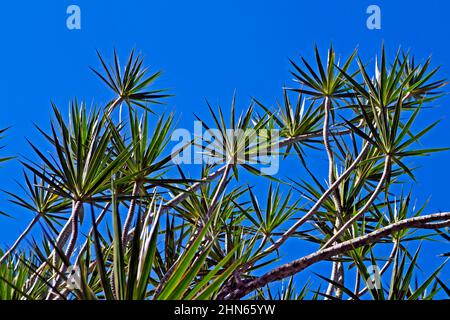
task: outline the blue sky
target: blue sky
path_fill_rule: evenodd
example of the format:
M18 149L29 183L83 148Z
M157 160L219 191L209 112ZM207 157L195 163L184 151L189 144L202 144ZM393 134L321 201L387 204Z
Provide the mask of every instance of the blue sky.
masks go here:
M170 88L174 95L162 109L175 111L181 127L192 128L193 112L208 119L205 97L213 104L219 102L227 107L236 88L239 105L246 106L253 96L270 105L281 95L281 86L292 83L288 58L298 58L298 53L311 58L314 43L324 51L332 43L338 53L347 55L357 46L362 57L371 61L384 42L391 57L400 46L409 50L420 60L432 55L434 66L443 65L439 75L446 78L450 76L450 49L448 15L450 11L450 3L446 1L428 0L393 1L357 0L349 1L235 1L138 1L47 0L43 1L9 1L1 4L0 17L0 31L2 44L0 52L1 74L0 127L11 126L2 153L9 155L30 155L25 136L37 142L41 140L33 126L33 122L46 127L50 113L50 100L62 107L67 106L70 99L76 97L91 102L103 102L113 96L93 74L87 66L98 67L96 48L110 58L114 47L124 57L133 47L143 53L152 70L165 72L156 85L162 88ZM414 162L418 166L415 193L421 203L432 196L426 212L449 210L448 191L450 152L445 152ZM450 147L450 120L449 97L443 97L435 108L424 113L420 121L423 125L442 118L440 125L421 142L428 147ZM11 243L32 216L5 203L6 196L0 195L1 209L15 216L15 220L0 217L0 244ZM2 189L18 191L13 179L21 179L20 165L13 161L0 168ZM381 7L382 30L366 29L366 8L372 3ZM66 9L71 3L81 7L81 30L67 30L66 25ZM435 252L432 247L426 254L435 261ZM440 245L442 251L450 251L447 245ZM326 163L324 154L317 164Z

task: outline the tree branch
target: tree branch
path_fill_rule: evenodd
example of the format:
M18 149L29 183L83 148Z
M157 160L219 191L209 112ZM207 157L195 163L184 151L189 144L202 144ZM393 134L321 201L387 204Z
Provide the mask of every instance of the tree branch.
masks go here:
M411 228L426 229L435 229L450 226L450 211L443 213L438 213L417 217L402 220L374 231L366 235L340 243L336 245L323 250L318 251L278 267L270 271L248 283L245 284L226 295L225 299L229 300L242 298L249 293L272 282L277 281L296 274L315 263L328 259L336 255L345 253L350 250L356 249L362 246L371 244L382 238L390 235L398 231ZM432 222L439 221L436 223Z

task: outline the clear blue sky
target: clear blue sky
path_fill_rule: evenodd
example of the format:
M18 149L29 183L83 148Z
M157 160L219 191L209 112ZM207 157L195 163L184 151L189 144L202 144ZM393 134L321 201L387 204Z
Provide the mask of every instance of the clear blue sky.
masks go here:
M332 43L337 51L347 56L357 45L362 58L372 58L378 52L383 41L391 55L400 47L410 50L420 60L432 54L434 66L442 65L440 76L450 77L450 25L448 21L450 2L433 0L385 1L376 0L322 1L238 1L234 0L200 1L137 1L47 0L42 1L3 1L0 8L1 62L0 91L0 127L12 126L3 144L8 145L1 153L10 155L31 153L24 137L40 141L32 123L47 127L51 100L65 107L72 97L99 102L111 98L111 94L87 67L98 66L95 50L99 50L110 57L113 47L124 57L133 47L142 52L153 69L165 71L157 86L169 87L176 96L170 99L166 108L176 112L181 126L190 128L194 119L192 113L209 118L204 99L227 106L236 88L239 104L247 104L252 96L270 105L281 93L280 87L290 82L288 57L295 58L300 54L310 57L315 43L324 50ZM427 212L449 210L450 152L434 155L418 162L416 195L421 202L432 196ZM436 108L424 113L423 124L442 118L441 124L422 142L429 147L450 146L450 97L444 97ZM1 209L15 216L16 220L0 217L0 244L11 243L32 216L5 203L5 195L0 195ZM0 188L16 191L14 179L21 179L20 165L11 161L0 168ZM371 3L381 6L382 30L368 30L366 26L366 9ZM66 25L66 9L71 3L81 7L81 30L67 30ZM436 261L434 250L423 253ZM450 251L447 245L440 246L442 250Z

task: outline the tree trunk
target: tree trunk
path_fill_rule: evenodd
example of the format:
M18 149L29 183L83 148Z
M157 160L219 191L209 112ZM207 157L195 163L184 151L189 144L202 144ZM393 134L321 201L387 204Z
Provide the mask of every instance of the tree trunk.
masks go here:
M342 259L342 255L337 255L333 257L335 261L332 262L332 270L330 280L342 286L344 285L344 268L343 264L340 260ZM332 283L329 283L326 293L327 296L332 296L334 293L336 298L341 299L343 294L342 289ZM339 230L340 226L339 219L337 219L335 225L335 229L334 227L333 234L335 234ZM333 245L337 245L336 241ZM326 297L325 299L327 300L330 298Z
M65 253L66 256L69 261L74 251L78 236L78 226L79 214L82 209L82 203L81 201L77 201L73 203L73 211L70 219L71 227L71 238L66 250Z
M331 100L327 96L324 101L324 110L323 139L328 158L328 174L329 184L331 185L335 182L334 167L334 156L329 140L329 116L331 105ZM344 271L342 262L340 262L341 257L340 255L333 258L337 261L333 261L332 266L331 280L339 284L339 285L343 285ZM333 201L335 205L336 213L336 218L333 233L335 233L339 230L341 222L342 214L342 206L340 201L339 188L335 188L332 197ZM334 290L338 299L342 298L342 290L338 287L331 283L330 283L327 290L327 295L332 296Z
M69 243L64 254L69 262L75 248L78 236L78 226L79 214L83 207L83 203L78 200L74 200L72 206L72 212L68 222L69 223L71 232L70 231L71 237ZM61 285L61 276L55 273L55 278L53 282L53 287L57 288ZM52 290L51 289L46 299L59 299L62 297ZM60 272L62 274L64 274L69 266L63 262ZM64 243L59 248L63 250ZM58 254L55 252L54 260ZM53 267L57 268L56 263Z
M128 234L131 227L132 222L134 215L136 204L137 199L135 199L139 196L141 183L135 182L131 196L132 198L131 197L129 208L126 219L124 223L122 234L122 244L124 248L127 246L129 240L129 236Z

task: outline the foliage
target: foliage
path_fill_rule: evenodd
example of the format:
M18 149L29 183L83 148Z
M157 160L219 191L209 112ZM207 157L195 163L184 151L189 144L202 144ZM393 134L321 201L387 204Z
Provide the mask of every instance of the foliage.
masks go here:
M213 122L201 121L205 130L217 128L223 148L220 153L205 142L194 140L174 152L170 152L170 138L174 129L173 115L158 115L158 105L171 95L153 87L161 72L149 74L141 56L131 52L123 69L115 51L112 66L99 54L102 71L93 70L114 96L101 107L87 108L84 102L72 101L68 117L54 104L50 131L37 128L52 150L48 154L29 141L36 158L20 160L24 168L23 194L5 191L17 207L33 212L35 217L13 245L0 254L0 299L266 299L428 299L450 297L448 283L439 276L446 262L437 263L437 269L426 276L421 270L418 243L425 245L433 240L449 241L450 212L424 215L425 205L418 209L411 205L413 194L403 192L404 179L415 179L409 159L445 149L422 148L420 142L437 123L420 128L416 119L441 96L445 81L435 79L438 69L431 69L430 59L418 65L411 55L398 51L390 65L383 47L372 74L354 51L342 64L331 47L325 61L316 47L313 64L301 56L300 62L291 61L296 84L283 90L282 101L270 107L255 99L239 115L234 97L227 118L221 107L216 110L208 104ZM171 158L192 146L201 147L204 153L217 161L203 165L199 179L186 178L188 166L175 165ZM282 163L298 164L288 177L264 175L261 170L265 163L257 159L258 152L270 146L277 146ZM331 269L331 275L309 273L312 278L303 283L297 274L323 260ZM256 192L254 186L241 184L243 172L254 175L258 182L268 184L266 195ZM314 171L315 154L326 154L328 169L325 179ZM37 225L41 227L42 239L20 244ZM286 242L291 243L290 252L299 259L286 261ZM234 129L244 133L231 138L226 129ZM305 256L305 248L316 248ZM250 145L244 142L263 137Z

